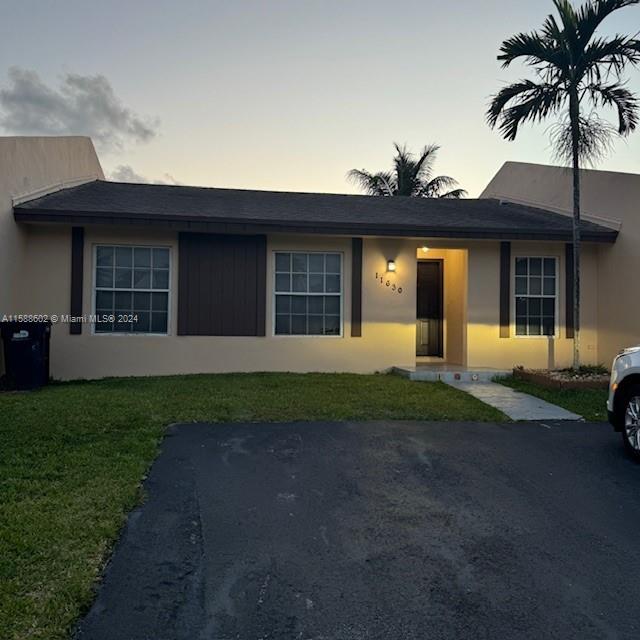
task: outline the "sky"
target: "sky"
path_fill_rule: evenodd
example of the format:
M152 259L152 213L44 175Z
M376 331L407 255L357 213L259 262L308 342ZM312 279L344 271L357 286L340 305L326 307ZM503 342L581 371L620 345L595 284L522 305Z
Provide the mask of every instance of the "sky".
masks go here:
M207 0L127 0L0 0L0 134L92 133L105 172L113 178L224 187L346 193L358 191L344 177L352 167L376 171L390 168L395 140L418 152L426 143L441 145L435 172L453 176L474 198L506 160L555 164L548 137L549 123L523 129L516 142L506 142L486 125L485 112L489 96L510 81L532 74L520 64L505 72L495 59L501 42L514 33L538 28L552 8L551 0L421 0L395 4L378 0ZM640 174L640 130L615 148L596 168ZM602 35L640 30L640 7L629 7L605 22ZM640 92L640 68L628 72L629 88Z

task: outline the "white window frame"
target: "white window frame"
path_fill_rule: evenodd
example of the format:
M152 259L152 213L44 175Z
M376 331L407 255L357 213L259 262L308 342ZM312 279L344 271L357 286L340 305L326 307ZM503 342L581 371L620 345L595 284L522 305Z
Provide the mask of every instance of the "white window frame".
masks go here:
M511 289L512 293L511 298L512 335L518 339L523 339L527 340L532 339L536 340L545 339L543 340L556 339L559 337L559 311L560 281L559 272L560 262L557 255L515 255L512 260L511 269L512 273L511 278ZM554 298L554 333L551 335L528 335L530 334L523 335L517 334L516 301L518 297L550 298ZM518 259L553 259L555 262L555 292L554 296L541 294L539 295L520 295L516 293L516 263ZM544 287L544 281L541 286Z
M96 313L97 271L97 247L161 249L168 249L169 258L168 277L168 289L140 289L126 288L118 289L101 287L100 290L160 293L168 293L167 306L167 333L149 332L97 332L95 322L91 322L91 334L100 337L121 337L125 336L144 337L154 337L163 338L171 335L172 327L172 290L173 254L171 245L131 243L130 244L105 241L92 244L92 249L91 312L95 317Z
M294 338L313 339L338 339L344 337L344 252L330 249L322 250L311 250L299 249L280 248L272 250L272 311L271 316L272 328L271 333L272 337L286 339ZM310 255L315 254L328 255L326 254L338 255L340 260L340 291L331 293L321 292L276 292L276 253L297 253ZM299 296L309 297L312 296L334 296L339 298L340 318L340 327L339 334L334 335L314 334L276 334L276 299L278 295Z

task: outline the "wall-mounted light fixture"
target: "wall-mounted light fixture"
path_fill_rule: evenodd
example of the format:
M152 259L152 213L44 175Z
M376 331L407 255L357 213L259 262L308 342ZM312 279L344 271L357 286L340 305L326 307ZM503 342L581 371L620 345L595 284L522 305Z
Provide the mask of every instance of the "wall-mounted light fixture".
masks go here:
M396 270L396 265L395 261L390 259L390 260L387 261L387 271L390 272L395 272Z
M428 254L429 248L430 247L425 246L422 247L422 252L426 254L427 252Z

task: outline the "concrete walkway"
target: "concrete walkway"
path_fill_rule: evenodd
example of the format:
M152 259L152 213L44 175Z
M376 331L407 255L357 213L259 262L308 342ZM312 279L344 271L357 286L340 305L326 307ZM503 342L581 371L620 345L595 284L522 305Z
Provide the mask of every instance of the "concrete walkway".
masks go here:
M468 382L450 381L446 383L455 388L466 392L487 404L501 411L513 420L524 421L563 420L581 420L582 417L536 397L514 390L506 386L493 382Z

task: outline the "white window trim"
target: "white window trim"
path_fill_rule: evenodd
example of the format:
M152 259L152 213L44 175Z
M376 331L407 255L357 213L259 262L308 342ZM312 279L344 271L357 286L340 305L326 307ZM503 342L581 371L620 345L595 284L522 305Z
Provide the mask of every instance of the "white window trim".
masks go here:
M119 291L156 292L168 293L167 308L167 329L166 333L147 332L96 332L95 327L95 323L91 321L91 335L99 337L145 337L164 338L172 335L172 283L173 263L172 246L164 244L120 243L115 243L107 241L92 243L92 267L91 290L91 313L96 316L97 266L97 248L102 246L120 248L147 248L168 249L169 253L169 271L168 290L138 289L119 289ZM115 291L115 288L110 290Z
M272 250L272 289L271 304L272 308L271 319L272 326L271 333L272 337L280 339L340 339L344 337L344 282L345 278L344 269L344 252L337 250L328 249L324 250L311 250L299 249L280 248ZM328 254L338 255L340 259L340 291L333 293L307 293L299 292L295 293L285 292L276 292L276 253L286 253L319 254L325 255ZM339 297L340 305L340 332L336 335L310 334L276 334L276 297L279 295L322 296L334 296Z
M557 339L560 337L559 330L560 329L559 316L560 280L560 258L556 255L520 255L512 256L511 265L511 300L510 304L511 318L511 334L515 339L534 340L541 340ZM518 297L516 293L516 260L523 258L529 258L553 259L555 262L555 296L524 296L527 297L541 297L554 298L554 331L553 335L518 335L516 331L517 327L516 316L516 298Z

